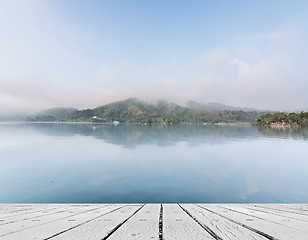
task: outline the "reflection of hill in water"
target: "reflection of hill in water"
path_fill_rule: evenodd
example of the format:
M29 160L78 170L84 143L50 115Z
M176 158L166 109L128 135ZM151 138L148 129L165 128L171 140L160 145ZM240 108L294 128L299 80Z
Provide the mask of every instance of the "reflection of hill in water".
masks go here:
M204 142L222 143L228 141L240 138L252 138L258 136L258 129L256 128L244 126L219 126L185 125L147 125L135 124L117 125L117 126L109 124L98 125L86 124L58 124L36 123L29 125L33 128L48 135L59 136L69 136L73 135L90 136L100 139L113 144L121 145L127 147L133 147L137 145L149 143L163 146L166 145L171 145L177 142L188 142L196 144Z
M287 138L300 139L307 140L308 138L308 128L272 128L260 127L258 129L261 134L266 136L268 137L283 138Z
M209 125L205 126L199 125L147 125L135 124L117 125L117 126L109 124L96 125L88 124L73 124L36 123L32 124L26 124L37 131L42 132L47 135L58 136L75 136L73 135L89 136L106 141L106 142L123 146L130 148L138 145L150 143L162 146L171 145L177 142L188 142L193 144L206 143L220 144L232 141L262 137L288 138L303 139L307 139L308 135L308 129L280 129L262 128L243 126L221 126Z

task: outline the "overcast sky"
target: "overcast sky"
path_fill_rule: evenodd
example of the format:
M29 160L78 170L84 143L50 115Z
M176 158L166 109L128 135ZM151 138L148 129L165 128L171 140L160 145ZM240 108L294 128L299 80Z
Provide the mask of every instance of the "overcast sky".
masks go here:
M128 1L112 0L104 1L48 0L0 0L0 115L19 112L33 112L48 108L61 106L82 108L95 107L117 100L133 97L149 100L164 99L183 104L189 100L204 102L218 102L235 106L279 110L308 108L308 0L301 0L216 1L212 0L192 1L170 0Z

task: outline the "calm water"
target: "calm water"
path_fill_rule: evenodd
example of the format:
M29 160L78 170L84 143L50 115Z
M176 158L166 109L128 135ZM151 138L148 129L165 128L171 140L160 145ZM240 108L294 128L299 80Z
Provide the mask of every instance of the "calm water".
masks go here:
M0 123L0 203L53 203L76 202L80 203L127 202L204 202L234 202L238 203L253 202L259 203L268 202L280 203L285 202L303 203L308 201L308 130L281 131L242 126L169 126L117 125L47 124L24 124Z

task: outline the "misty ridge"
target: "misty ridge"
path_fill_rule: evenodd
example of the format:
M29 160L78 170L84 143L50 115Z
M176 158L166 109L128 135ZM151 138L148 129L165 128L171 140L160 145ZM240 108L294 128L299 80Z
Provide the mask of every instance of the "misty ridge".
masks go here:
M236 107L220 103L212 102L207 103L203 103L191 100L186 102L186 104L175 103L165 100L146 100L135 97L133 98L128 98L124 100L120 101L116 101L102 105L103 106L133 100L136 102L141 102L158 107L159 103L161 107L161 103L179 105L179 106L197 110L214 111L223 111L227 110L234 111L240 111L251 112L255 111L262 112L274 112L269 110L261 110L253 108L245 107ZM10 113L0 112L0 120L19 120L23 121L30 117L31 118L38 118L51 117L49 120L53 118L57 121L65 120L71 114L77 111L81 111L87 109L92 109L88 108L66 107L59 106L55 107L47 108L43 110L35 112L31 111L18 111L14 113Z
M187 106L181 106L177 104L163 100L159 100L156 102L148 102L140 100L136 98L131 98L111 103L91 109L78 110L75 108L54 108L39 112L39 113L31 116L27 116L24 120L31 121L42 121L59 122L63 121L72 122L110 123L115 121L119 123L142 123L165 124L182 123L189 124L220 123L237 123L241 122L246 123L256 122L258 116L268 114L270 111L260 111L250 108L240 108L217 103L204 104L192 101L188 101Z

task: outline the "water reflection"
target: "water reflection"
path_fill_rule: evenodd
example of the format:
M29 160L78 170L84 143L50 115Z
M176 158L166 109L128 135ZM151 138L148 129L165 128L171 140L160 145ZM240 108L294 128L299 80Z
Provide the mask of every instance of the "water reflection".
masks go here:
M308 138L308 128L277 128L259 127L258 129L259 133L268 137L283 138L287 138L300 139L307 140Z
M90 136L107 141L113 144L118 144L123 146L130 147L140 144L149 143L155 143L160 145L171 144L175 142L196 139L203 141L226 138L226 139L239 138L253 138L263 136L269 137L303 139L307 141L308 135L308 128L284 128L278 129L244 126L240 126L194 125L157 125L127 124L116 125L108 124L99 124L95 125L91 124L64 124L42 123L37 123L33 124L26 124L29 126L48 135L68 136L77 135Z
M171 126L147 125L116 125L54 124L36 124L0 125L0 202L308 202L308 194L307 187L308 183L307 170L308 164L304 157L308 155L307 131L298 129L287 131L241 126L191 126L175 125Z

